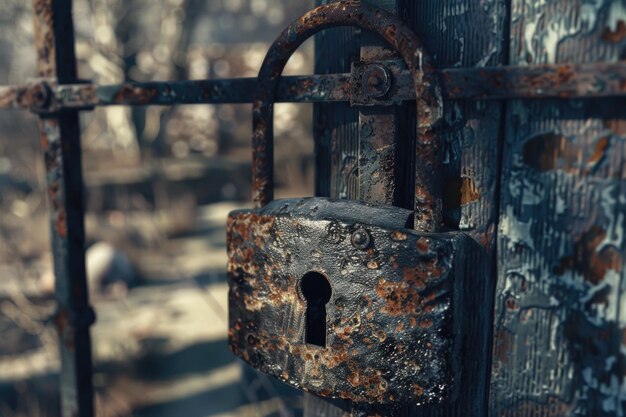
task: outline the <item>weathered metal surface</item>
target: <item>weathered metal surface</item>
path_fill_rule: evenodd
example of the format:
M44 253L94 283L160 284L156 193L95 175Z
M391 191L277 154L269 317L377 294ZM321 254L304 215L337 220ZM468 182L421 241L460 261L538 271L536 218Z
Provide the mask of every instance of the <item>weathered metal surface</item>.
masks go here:
M417 38L400 20L385 12L363 3L351 1L344 1L320 6L287 27L271 47L259 73L259 80L253 106L253 179L254 201L257 206L262 206L273 199L273 106L278 79L288 59L293 53L307 38L324 29L339 26L354 26L371 31L379 35L400 53L412 74L416 95L416 105L419 123L417 127L415 225L416 229L424 231L435 231L440 225L441 201L439 179L436 174L438 166L438 144L434 137L433 127L439 117L441 101L437 93L438 89L429 58L423 51Z
M610 63L603 63L584 63L542 64L527 66L510 66L498 68L494 67L475 69L458 68L442 70L442 81L444 97L450 99L479 99L483 100L506 99L556 99L622 97L626 95L626 63L622 62Z
M435 70L441 82L443 100L567 99L581 98L592 99L626 96L626 62L613 63L569 64L549 64L526 66L471 68L451 68ZM215 80L171 81L98 86L88 83L61 85L55 85L54 80L44 78L36 83L17 86L0 86L0 109L30 109L37 112L51 112L63 109L87 110L97 106L126 105L136 106L151 105L251 103L257 78L247 78ZM402 69L398 62L392 60L381 63L391 70L392 86L382 100L365 99L359 86L354 84L353 78L361 72L302 76L280 77L276 91L276 102L350 102L354 105L397 105L415 100L415 91L410 72Z
M444 102L444 126L438 134L444 139L444 181L450 184L445 187L444 215L449 226L462 228L484 246L488 255L493 247L495 225L497 220L496 183L498 176L498 141L500 132L499 103L474 103ZM402 1L399 15L422 37L438 66L463 66L468 68L449 68L442 71L458 71L467 74L478 74L482 69L469 67L501 64L503 57L504 22L507 17L504 6L504 0L491 2L479 0L467 0L451 2L438 0ZM467 313L464 329L467 333L466 339L475 341L464 349L460 360L462 364L461 387L457 400L439 405L411 408L398 411L325 402L305 396L305 408L310 416L348 416L351 409L354 416L410 415L448 417L485 416L490 344L489 329L482 324L491 322L490 264L468 260L474 267L473 272L485 278L465 290L476 310ZM403 141L408 141L414 129L414 111L409 103L404 103L404 111L407 115L398 119L398 126L402 131ZM335 122L335 131L341 138L354 136L349 124L340 120ZM322 44L329 63L345 59L341 50L333 54ZM335 197L359 199L360 193L349 187L346 194L330 194ZM333 157L339 161L346 153L345 148L339 147L333 150ZM337 177L347 171L339 164L330 167ZM456 95L471 94L469 90L461 88L453 90ZM400 90L389 94L389 98L413 92ZM399 185L395 190L412 192L412 188ZM325 119L315 123L333 123L334 119ZM526 86L514 85L512 93ZM395 161L397 169L407 161ZM409 163L405 171L410 175L411 168ZM393 74L398 81L403 75ZM483 84L490 84L489 75ZM406 156L406 152L400 152L399 156Z
M89 328L94 319L93 310L89 307L84 255L85 240L84 231L84 210L79 121L77 113L70 111L48 117L41 117L39 121L41 147L44 153L51 227L51 237L54 259L55 281L55 297L59 306L53 321L58 331L61 362L61 401L63 417L89 417L93 415L93 401L91 347ZM74 36L71 15L71 0L35 0L33 4L38 68L38 75L43 78L53 77L60 82L76 82L76 61L74 53ZM46 107L49 97L46 85L37 84L26 93L30 100L29 107ZM58 51L62 45L64 52Z
M397 114L403 110L394 106L386 108L376 107L361 107L359 113L359 153L358 164L359 186L359 200L375 203L394 205L398 187L402 188L404 184L399 184L396 170L402 168L396 163L398 154L404 152L414 154L414 142L406 140L397 121ZM392 77L390 68L383 67L375 61L398 59L402 62L398 53L376 34L369 32L362 33L360 53L361 62L368 66L361 71L361 64L356 62L352 69L353 81L356 77L352 90L352 102L361 101L363 96L368 95L369 78L384 77L388 78ZM398 0L368 0L369 4L384 10L392 15L397 16ZM413 198L403 204L395 204L400 207L409 208L415 207L415 199ZM414 188L414 179L406 186ZM410 171L410 165L401 167ZM410 134L409 138L414 138L415 134ZM375 71L376 67L381 67L379 71ZM375 99L369 94L370 100ZM388 86L391 88L391 79Z
M471 341L460 354L459 394L456 400L432 407L421 407L410 410L407 415L423 417L484 417L488 415L487 404L491 345L493 292L496 276L494 265L495 255L494 243L498 214L498 187L502 125L501 110L504 104L499 102L471 101L457 101L468 91L462 84L452 97L449 84L441 87L452 100L444 101L444 114L437 133L443 142L441 175L444 183L444 223L448 227L460 230L469 235L484 248L483 259L470 258L466 259L479 279L473 284L460 289L474 310L468 313L462 326L466 338ZM509 0L462 0L452 1L430 0L405 0L401 14L425 43L437 67L448 73L464 72L487 75L480 85L492 85L492 71L500 71L497 65L506 64L506 47L508 15L506 5ZM526 89L524 85L515 84L514 88ZM446 76L442 74L442 82L446 82Z
M350 84L350 103L354 106L373 106L397 104L392 101L398 95L390 94L392 86L398 85L394 78L394 74L387 66L385 62L368 62L360 61L352 63L352 68Z
M509 105L505 143L498 248L499 279L496 296L496 318L490 406L492 416L572 416L617 417L626 414L626 303L625 241L626 185L626 115L622 104L616 119L597 111L593 103L552 101L544 103L513 102ZM612 61L622 58L626 45L625 33L626 7L622 0L557 0L549 2L514 0L512 10L511 64Z
M357 173L355 161L358 157L358 110L351 107L348 102L323 102L314 104L314 125L313 134L315 142L316 173L315 184L315 196L321 196L339 198L345 198L357 184ZM332 30L324 31L315 36L315 74L347 73L351 72L351 63L359 60L360 30L352 27L339 27ZM334 0L316 0L316 5L329 3Z
M359 140L358 123L359 111L347 102L327 103L314 104L313 118L316 162L315 167L315 195L337 199L358 199L358 170ZM360 60L361 31L357 28L349 27L341 27L321 32L315 36L315 74L349 73L352 69L352 63ZM304 392L304 417L316 417L323 415L330 417L347 413L351 405L351 401L325 398ZM337 0L316 0L315 5L325 4Z
M353 201L335 201L312 197L308 199L274 201L260 209L232 212L228 221L230 344L232 350L255 368L309 392L324 396L348 399L356 402L400 405L434 403L450 398L454 380L455 358L461 348L459 321L464 307L462 300L453 296L452 288L458 286L461 279L469 286L472 279L464 273L463 264L470 240L461 233L425 234L406 229L406 224L412 222L412 211L389 206L375 206ZM325 333L326 348L305 343L306 327L305 323L306 301L299 287L303 277L312 270L326 277L333 291L326 307Z

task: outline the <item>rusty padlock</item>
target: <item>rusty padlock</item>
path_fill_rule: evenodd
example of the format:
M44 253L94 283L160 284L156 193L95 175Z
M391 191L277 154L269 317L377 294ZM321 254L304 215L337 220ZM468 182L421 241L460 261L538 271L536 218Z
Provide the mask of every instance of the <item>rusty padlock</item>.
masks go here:
M438 199L429 197L432 190L428 184L418 187L423 209L415 212L397 207L315 198L273 201L273 161L272 110L277 81L289 57L304 40L320 30L333 26L357 26L377 33L400 52L413 75L418 102L419 134L426 145L431 136L429 121L440 104L431 77L423 72L428 62L413 32L394 16L365 4L350 1L327 4L312 11L287 28L270 49L259 75L259 92L254 103L254 141L253 182L255 209L231 212L228 221L229 343L232 351L255 368L293 386L321 396L347 399L360 403L421 405L450 399L454 394L458 356L461 348L460 316L465 309L458 289L469 274L463 259L474 249L471 239L459 232L429 233L410 230L414 223L428 228L439 222L441 207ZM418 171L426 177L436 175L436 163L426 163Z

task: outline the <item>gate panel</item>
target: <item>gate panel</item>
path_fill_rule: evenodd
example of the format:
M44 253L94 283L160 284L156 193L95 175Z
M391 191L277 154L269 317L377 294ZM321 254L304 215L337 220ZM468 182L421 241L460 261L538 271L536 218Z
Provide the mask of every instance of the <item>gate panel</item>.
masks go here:
M54 260L55 284L55 295L58 305L54 320L58 332L61 363L61 404L63 417L91 417L93 413L92 364L89 327L94 319L94 314L88 303L88 296L85 261L84 200L78 111L72 110L51 115L42 115L39 120L40 142L45 159L51 238ZM77 74L71 0L34 0L33 4L38 76L60 84L77 83ZM51 100L50 93L43 85L35 96L35 105L46 106L46 101Z
M624 109L623 105L607 102L517 102L511 102L507 115L498 246L498 276L494 349L490 404L492 416L622 416L626 408L625 363L626 324L624 262L626 250L623 234L626 209L626 145L626 125L623 120L611 120L607 114L611 107ZM579 0L537 1L512 0L511 65L546 63L612 61L622 58L626 46L624 24L626 10L623 0L585 1Z

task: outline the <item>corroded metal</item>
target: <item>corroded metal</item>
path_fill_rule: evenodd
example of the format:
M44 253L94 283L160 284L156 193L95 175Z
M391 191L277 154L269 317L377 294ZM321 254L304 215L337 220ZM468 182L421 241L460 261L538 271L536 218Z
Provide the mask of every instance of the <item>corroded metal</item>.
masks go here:
M394 81L394 77L390 69L386 67L384 63L357 62L359 63L353 63L350 88L350 104L357 106L375 106L387 104L390 100L383 100L390 91Z
M273 107L279 78L289 58L304 41L321 30L338 26L355 26L375 33L391 45L402 57L410 72L415 91L417 115L415 218L415 229L422 231L436 231L441 224L441 200L440 179L436 174L438 170L438 144L433 128L441 113L441 101L438 85L429 56L425 53L414 32L395 16L367 4L353 1L342 1L321 6L306 14L286 28L270 48L259 73L257 90L253 104L253 198L258 208L273 200Z
M55 296L58 306L53 322L58 330L61 365L60 376L62 417L91 417L93 413L93 399L91 345L89 327L95 318L93 311L89 305L85 264L84 200L82 174L79 121L76 110L42 116L39 120L40 142L45 161L55 279ZM35 0L33 4L38 70L38 75L44 79L53 79L60 84L68 82L76 82L76 60L74 50L74 38L70 0ZM48 110L52 99L49 83L38 82L23 92L13 91L18 99L35 111ZM62 45L63 51L57 49Z
M412 211L389 206L313 198L292 200L277 200L259 209L237 211L230 214L227 227L228 250L230 346L235 353L254 367L299 388L322 396L348 399L355 402L400 405L433 403L452 398L455 376L454 358L461 348L461 332L457 328L464 307L461 299L453 299L458 285L471 285L472 277L465 273L462 264L470 249L469 240L463 233L423 234L406 228L412 221ZM307 305L300 288L300 279L312 271L325 276L331 285L332 294L326 307L325 348L306 343L305 313Z
M452 68L435 70L441 81L443 100L569 99L588 99L626 96L626 63L609 63L540 65L519 67L514 66L493 68ZM249 103L253 101L256 78L153 82L98 86L90 83L62 85L55 85L54 80L44 78L34 83L15 86L0 86L0 109L30 109L36 112L49 112L64 109L87 110L97 106ZM363 105L354 92L362 93L354 84L356 73L280 77L276 93L276 102L351 102L355 105ZM403 69L398 61L382 62L390 71L393 82L388 93L374 103L378 105L399 105L416 99L410 72ZM40 99L38 95L42 86L46 86L51 92L51 98L42 106L37 105Z

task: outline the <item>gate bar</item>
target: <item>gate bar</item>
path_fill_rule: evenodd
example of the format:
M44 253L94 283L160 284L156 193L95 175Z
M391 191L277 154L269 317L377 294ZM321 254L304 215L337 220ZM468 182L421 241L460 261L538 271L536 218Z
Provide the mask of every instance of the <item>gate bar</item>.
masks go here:
M169 81L98 86L90 83L77 83L57 86L53 80L44 78L35 82L19 86L0 86L0 108L15 108L30 109L38 113L70 109L88 110L96 106L251 103L257 87L256 78L249 78L184 81ZM476 100L531 99L572 99L618 97L626 97L626 62L611 63L538 65L521 67L454 68L439 70L443 98L451 100L467 99ZM277 102L348 102L352 100L351 85L351 74L318 75L282 77L278 85ZM410 73L406 71L398 71L394 73L395 84L388 100L397 104L415 99Z
M88 302L88 293L85 264L84 201L79 119L77 110L69 110L53 114L39 115L40 141L45 160L52 247L54 258L56 311L53 322L58 330L61 365L60 376L62 417L93 417L92 357L89 327L96 318ZM77 82L74 31L72 17L72 0L33 0L35 39L37 54L37 67L39 76L46 79L55 79L59 85Z

